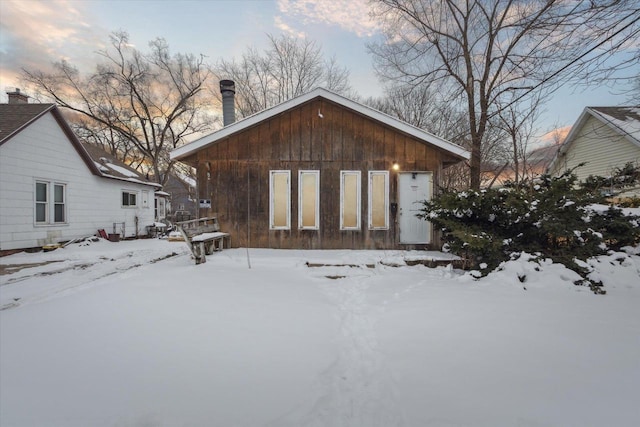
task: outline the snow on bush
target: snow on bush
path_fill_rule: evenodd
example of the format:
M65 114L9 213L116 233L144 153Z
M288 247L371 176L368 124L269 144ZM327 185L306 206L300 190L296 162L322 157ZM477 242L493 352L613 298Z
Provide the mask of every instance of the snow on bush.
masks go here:
M605 293L597 274L593 274L586 260L607 254L611 251L618 252L623 247L637 245L640 241L640 229L638 225L638 209L623 209L597 203L603 201L600 193L578 185L576 176L570 171L559 177L543 176L533 185L528 182L510 185L500 189L489 189L478 192L470 190L460 193L446 192L433 200L425 202L420 216L431 221L443 230L443 238L448 249L470 261L473 266L479 268L472 274L483 277L511 259L515 253L540 254L539 258L565 265L580 276L572 282L589 286L595 293Z

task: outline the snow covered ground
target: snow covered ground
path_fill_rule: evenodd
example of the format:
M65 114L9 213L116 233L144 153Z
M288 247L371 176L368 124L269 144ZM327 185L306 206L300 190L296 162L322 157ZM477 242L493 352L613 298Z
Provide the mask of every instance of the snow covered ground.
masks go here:
M0 426L136 426L360 426L364 427L417 426L562 426L640 426L640 255L616 254L591 262L608 293L597 297L588 288L572 285L576 274L562 266L544 263L538 267L521 259L507 263L502 270L478 281L464 272L445 267L401 266L404 253L393 251L303 251L249 250L250 266L245 248L228 250L209 256L206 264L194 265L184 244L154 239L113 243L105 241L81 243L47 253L11 255L0 260L0 410Z

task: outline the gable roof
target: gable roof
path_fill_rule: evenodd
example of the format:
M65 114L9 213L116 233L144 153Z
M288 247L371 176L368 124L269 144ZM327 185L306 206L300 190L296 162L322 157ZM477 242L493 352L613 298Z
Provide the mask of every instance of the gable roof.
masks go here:
M602 122L607 124L619 133L624 136L633 143L640 146L640 106L632 107L588 107L593 116L599 118Z
M100 177L132 182L161 188L161 185L144 179L140 174L117 160L99 148L86 144L81 143L55 104L24 104L0 104L0 146L18 134L47 113L51 113L63 132L92 174ZM99 162L102 157L106 158L113 167L106 167Z
M633 144L640 147L640 106L623 106L619 107L586 107L581 114L560 146L555 156L546 169L551 171L559 156L567 152L573 143L574 140L590 117L594 118L617 133L624 137Z
M369 118L395 128L424 142L428 143L444 150L461 160L470 158L470 153L462 147L372 108L356 102L323 88L317 88L312 91L247 117L199 139L174 150L170 154L171 160L182 160L195 152L231 135L246 129L263 121L317 98L323 98L361 114Z
M28 104L0 104L0 146L6 141L43 115L55 108L55 104Z

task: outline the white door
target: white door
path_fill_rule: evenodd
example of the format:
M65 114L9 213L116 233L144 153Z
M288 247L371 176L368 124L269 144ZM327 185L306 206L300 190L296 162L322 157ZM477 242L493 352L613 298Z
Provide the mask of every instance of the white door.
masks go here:
M430 243L430 234L431 224L423 219L416 217L422 206L422 202L431 198L431 173L409 172L399 174L399 213L400 243L407 244L423 244Z

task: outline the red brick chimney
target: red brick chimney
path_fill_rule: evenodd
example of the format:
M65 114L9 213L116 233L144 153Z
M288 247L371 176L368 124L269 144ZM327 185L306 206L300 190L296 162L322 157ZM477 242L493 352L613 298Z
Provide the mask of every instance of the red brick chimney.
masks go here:
M16 89L12 92L6 92L8 96L8 103L11 104L21 104L28 103L28 98L30 97L26 95L22 93L21 93L19 88L14 88Z

